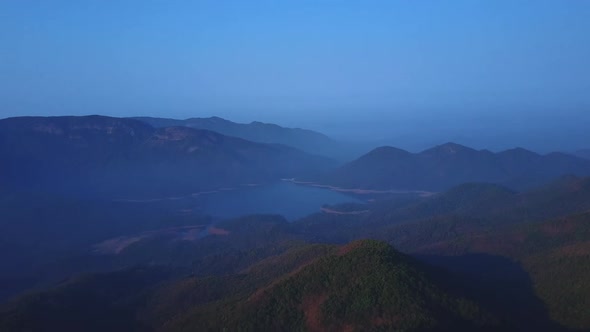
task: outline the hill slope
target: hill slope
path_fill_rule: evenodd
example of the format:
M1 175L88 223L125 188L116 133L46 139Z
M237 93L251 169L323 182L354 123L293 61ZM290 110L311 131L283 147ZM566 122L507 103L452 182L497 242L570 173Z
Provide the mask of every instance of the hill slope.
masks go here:
M376 324L382 329L407 327L411 329L474 329L491 322L479 307L491 310L502 323L524 330L530 329L554 331L562 328L547 319L545 306L554 320L569 327L582 329L590 327L587 313L588 245L588 222L590 178L565 177L543 187L523 193L516 193L500 186L487 184L466 184L445 193L385 207L385 201L369 205L370 212L355 215L323 214L293 223L274 216L255 216L216 223L218 234L189 243L172 240L159 242L140 241L117 254L125 261L163 264L184 261L180 266L191 267L193 276L155 289L130 308L126 326L141 326L171 331L210 327L215 330L248 326L256 330L362 330L361 326ZM426 260L455 271L457 278L445 278L442 271L435 272L381 243L361 241L341 248L330 245L303 246L300 239L340 241L368 237L385 240L408 252L435 255L436 259ZM120 298L106 301L106 310L121 304ZM9 308L1 320L16 316ZM455 287L449 287L448 280L455 280ZM403 319L395 318L401 309Z
M471 253L482 253L506 256L518 261L530 275L536 293L546 305L552 319L568 327L575 329L588 329L590 325L590 286L587 281L590 280L590 213L588 212L539 223L520 225L491 232L467 235L454 239L423 248L423 252L440 254L444 253L453 255Z
M264 261L238 275L198 279L192 278L182 279L150 291L164 276L151 270L146 271L150 277L132 287L121 287L139 278L137 270L87 277L70 282L51 292L27 296L7 306L0 314L0 325L4 331L17 331L27 328L31 331L47 331L66 328L98 330L93 321L80 319L110 315L100 326L114 331L139 330L191 331L196 330L230 330L351 331L371 329L380 330L439 330L448 329L463 330L497 326L493 318L472 302L447 292L420 264L383 243L372 241L359 241L340 248L314 245L292 251L278 257ZM77 318L68 319L74 310Z
M429 196L403 200L396 199L373 202L357 209L366 211L358 214L319 213L297 220L291 224L293 231L310 241L337 243L345 243L359 238L372 238L390 242L402 251L411 252L419 247L447 240L465 234L490 231L516 224L531 222L541 222L546 220L584 212L590 210L590 178L580 178L567 176L535 189L519 193L494 184L466 184L458 186L448 191Z

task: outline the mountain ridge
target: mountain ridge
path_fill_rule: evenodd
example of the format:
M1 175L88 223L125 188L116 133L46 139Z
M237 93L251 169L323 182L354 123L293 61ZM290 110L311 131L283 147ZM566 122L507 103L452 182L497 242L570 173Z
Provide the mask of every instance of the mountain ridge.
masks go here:
M326 158L310 155L291 147L277 144L257 143L207 130L179 126L156 128L137 120L99 116L81 117L36 117L0 119L0 151L4 156L4 172L0 176L0 182L11 186L41 190L59 190L79 193L85 190L115 194L121 189L119 195L146 192L163 194L172 190L188 193L247 183L265 182L292 176L298 173L314 172L333 163Z
M205 129L214 131L226 135L242 138L250 141L264 143L276 143L294 147L310 153L324 155L331 157L341 155L342 146L324 134L309 129L283 127L276 124L253 121L249 123L238 123L216 116L206 118L193 117L182 120L175 119L148 117L138 117L132 118L151 125L155 127L181 126L199 129Z
M488 150L477 150L451 142L415 153L388 146L379 147L332 171L311 179L315 182L345 188L392 190L423 190L436 191L445 190L462 183L471 182L485 182L502 184L518 190L534 187L552 178L567 174L590 175L590 161L558 152L541 155L522 148L516 148L495 153Z

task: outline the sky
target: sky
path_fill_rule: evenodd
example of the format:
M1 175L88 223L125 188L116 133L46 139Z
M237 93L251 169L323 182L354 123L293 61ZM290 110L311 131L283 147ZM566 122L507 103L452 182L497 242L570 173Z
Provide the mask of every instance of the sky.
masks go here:
M539 145L538 149L590 147L586 128L590 128L590 1L582 0L452 0L448 1L298 0L199 1L107 0L0 0L0 118L25 115L72 115L153 116L177 118L220 116L239 122L262 121L321 130L337 137L401 140L421 137L426 145L442 139L457 139L483 146L510 139L503 145Z

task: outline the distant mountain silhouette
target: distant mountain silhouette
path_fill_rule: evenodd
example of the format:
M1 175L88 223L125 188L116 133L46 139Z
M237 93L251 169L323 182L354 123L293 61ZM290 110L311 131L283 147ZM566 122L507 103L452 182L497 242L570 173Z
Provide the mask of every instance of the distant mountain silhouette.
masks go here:
M340 150L343 146L323 134L310 130L295 128L287 128L272 124L255 121L247 124L233 122L219 117L199 118L191 118L184 120L169 119L165 118L137 117L136 119L151 125L157 128L175 126L181 126L199 129L211 130L225 135L237 137L255 142L284 144L310 153L324 155L332 157L337 156L341 154Z
M542 155L520 148L494 153L487 150L475 150L455 143L446 143L418 153L413 153L390 147L380 147L353 161L321 177L315 178L316 182L347 188L417 190L445 190L465 182L485 182L502 184L515 189L529 188L543 183L551 179L565 174L590 175L590 161L560 153Z
M583 149L575 152L574 155L583 158L590 159L590 149Z
M74 193L89 192L117 195L135 194L154 195L189 193L215 189L225 186L262 182L314 172L330 164L327 159L316 157L283 145L256 143L206 130L183 127L173 127L155 128L138 120L95 116L80 117L25 117L0 120L0 152L3 157L0 184L28 190L63 191Z

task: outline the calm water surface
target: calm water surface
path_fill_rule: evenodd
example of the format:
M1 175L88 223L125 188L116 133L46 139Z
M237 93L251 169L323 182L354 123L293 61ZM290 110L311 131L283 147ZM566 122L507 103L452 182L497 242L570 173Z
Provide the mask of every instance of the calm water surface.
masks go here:
M195 197L197 211L217 217L228 218L251 214L279 214L290 220L294 220L318 212L323 204L335 204L351 202L363 202L355 198L338 192L325 189L298 185L285 181L254 187L246 187L234 190L223 191Z

